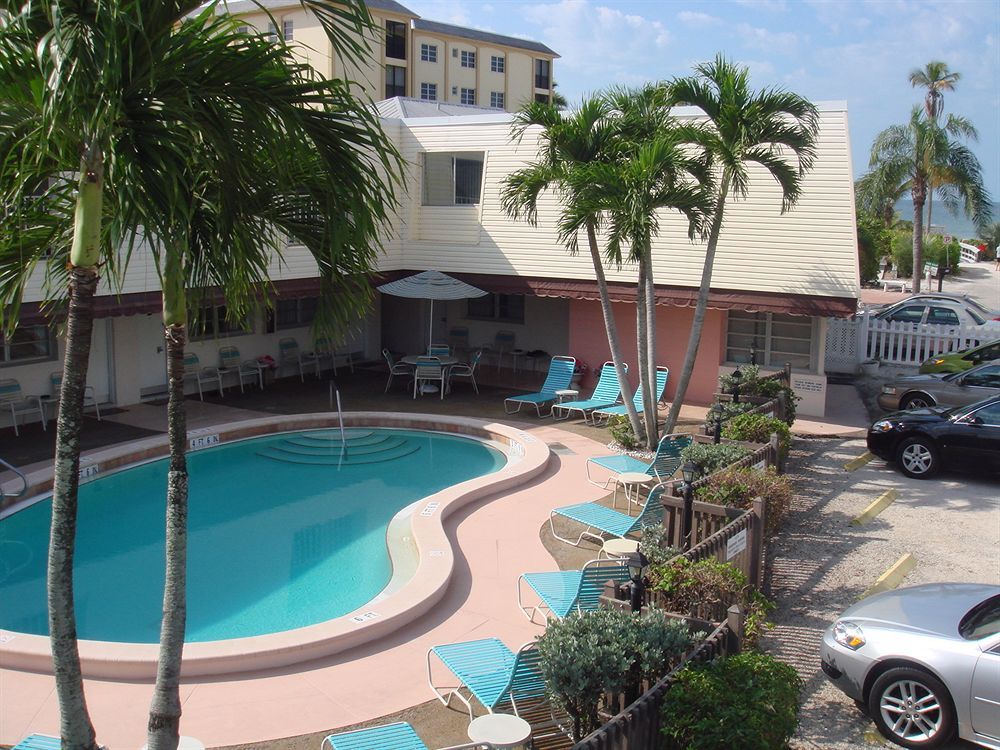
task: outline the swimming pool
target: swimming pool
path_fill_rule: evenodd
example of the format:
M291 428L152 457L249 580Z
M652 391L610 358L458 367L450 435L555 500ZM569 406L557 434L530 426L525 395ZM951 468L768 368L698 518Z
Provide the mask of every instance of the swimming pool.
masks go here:
M506 462L504 454L483 442L458 436L417 430L351 428L343 456L339 432L326 429L277 434L193 452L189 455L190 487L187 641L217 641L293 630L337 618L371 601L388 583L393 569L386 543L386 530L393 516L416 501L461 482L498 471ZM96 479L81 486L75 586L79 638L144 644L158 641L163 579L163 522L166 462L158 460ZM0 521L0 628L27 634L46 635L45 564L50 502L44 499Z

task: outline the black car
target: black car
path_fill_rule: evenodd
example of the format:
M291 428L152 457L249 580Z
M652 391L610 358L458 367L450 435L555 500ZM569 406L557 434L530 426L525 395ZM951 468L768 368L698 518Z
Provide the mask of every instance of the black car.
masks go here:
M868 429L867 442L869 451L879 457L891 462L896 462L905 475L916 478L929 478L945 467L1000 473L1000 396L994 396L966 406L949 408L934 407L893 413L877 421Z

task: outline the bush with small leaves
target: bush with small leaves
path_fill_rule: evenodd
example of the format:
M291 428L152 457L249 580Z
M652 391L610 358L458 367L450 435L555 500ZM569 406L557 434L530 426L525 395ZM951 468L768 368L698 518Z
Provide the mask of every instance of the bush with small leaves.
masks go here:
M720 412L724 425L730 420L755 408L755 404L743 401L737 403L729 402L717 402L709 411L706 417L706 423L710 430L714 430L714 425L718 421Z
M732 419L723 426L722 436L730 439L758 443L767 443L772 433L777 433L779 445L779 461L783 462L787 455L791 445L791 435L789 427L785 422L777 418L760 414L742 414Z
M661 727L664 750L715 750L719 748L739 748L743 750L776 750L786 748L797 726L802 682L794 668L764 653L743 653L682 670L664 698Z
M751 449L742 445L731 443L722 443L718 444L694 442L682 451L682 460L691 461L698 466L699 476L704 477L709 475L740 460L750 453Z
M794 487L788 476L780 475L772 468L762 471L751 468L723 470L709 478L706 484L698 488L696 492L697 499L704 502L749 510L755 498L760 497L766 499L766 523L765 534L769 538L776 534L789 510L794 496Z
M634 450L640 447L640 442L633 431L629 419L625 416L618 415L610 418L608 425L609 431L613 439L626 450Z
M639 544L639 549L646 557L651 566L660 565L680 554L680 550L671 546L669 542L667 529L660 523L642 528Z

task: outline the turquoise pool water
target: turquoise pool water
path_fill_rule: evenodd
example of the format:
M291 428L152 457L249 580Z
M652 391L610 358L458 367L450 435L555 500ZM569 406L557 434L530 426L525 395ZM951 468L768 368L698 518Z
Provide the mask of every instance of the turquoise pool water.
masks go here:
M441 489L500 469L506 461L504 454L480 442L460 437L420 431L349 429L346 454L342 456L339 430L286 433L196 451L189 455L190 484L187 641L218 640L284 631L336 618L370 601L390 580L392 569L385 540L388 522L402 508ZM163 583L166 462L159 460L93 480L81 486L74 588L80 639L144 643L158 642ZM45 572L51 505L47 498L0 521L0 629L47 635Z

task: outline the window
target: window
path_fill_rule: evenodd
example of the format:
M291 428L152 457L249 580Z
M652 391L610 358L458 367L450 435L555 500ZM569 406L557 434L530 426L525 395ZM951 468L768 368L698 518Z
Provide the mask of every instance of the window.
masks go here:
M495 56L491 56L491 71L498 73L505 73L505 58L502 56L497 56L493 55Z
M547 89L551 88L550 82L551 62L548 60L537 59L535 62L535 88Z
M474 69L476 66L476 52L472 51L462 50L460 54L460 67Z
M248 34L249 30L248 26L244 25L241 25L237 27L237 33L243 35Z
M306 297L297 299L286 299L278 300L274 307L268 314L266 330L269 334L279 330L309 326L315 318L318 305L318 297Z
M422 82L420 86L420 98L425 100L436 101L437 99L437 84Z
M460 88L460 104L475 105L476 103L476 91L472 88Z
M193 318L190 328L192 341L252 333L252 324L249 317L233 322L226 319L227 309L225 305L216 305L214 306L204 306L198 309Z
M423 171L423 205L438 206L465 205L477 205L480 201L481 187L485 152L452 152L450 153L425 153Z
M42 361L55 359L57 351L54 338L48 327L44 325L22 325L17 328L10 338L0 333L0 366L7 364L16 364L33 361Z
M406 24L395 21L386 21L386 47L385 51L386 57L404 60L406 59Z
M266 36L268 41L272 44L278 42L277 28L273 22L269 22Z
M971 416L976 417L982 421L982 424L992 426L1000 426L1000 403L994 403L983 407L973 412Z
M927 324L952 325L956 326L960 324L959 318L956 312L952 309L932 306L929 309L927 320Z
M550 98L548 94L543 94L537 93L533 96L536 102L545 103L550 103Z
M494 108L503 109L505 108L505 94L502 92L491 92L490 102L490 106Z
M402 97L406 95L405 85L406 71L405 67L390 65L385 66L386 81L385 88L385 98Z
M293 19L283 19L282 24L282 36L285 42L293 41L294 31Z
M437 45L422 43L421 48L420 57L421 61L433 63L437 63Z
M969 374L962 379L962 385L991 388L1000 388L1000 365L991 365Z
M773 313L754 313L730 311L728 317L726 361L736 363L751 362L750 348L754 349L757 364L767 367L781 367L788 361L796 368L809 369L812 365L812 320L807 317Z
M480 319L511 323L524 323L524 295L489 294L483 297L467 299L467 317L471 319Z

